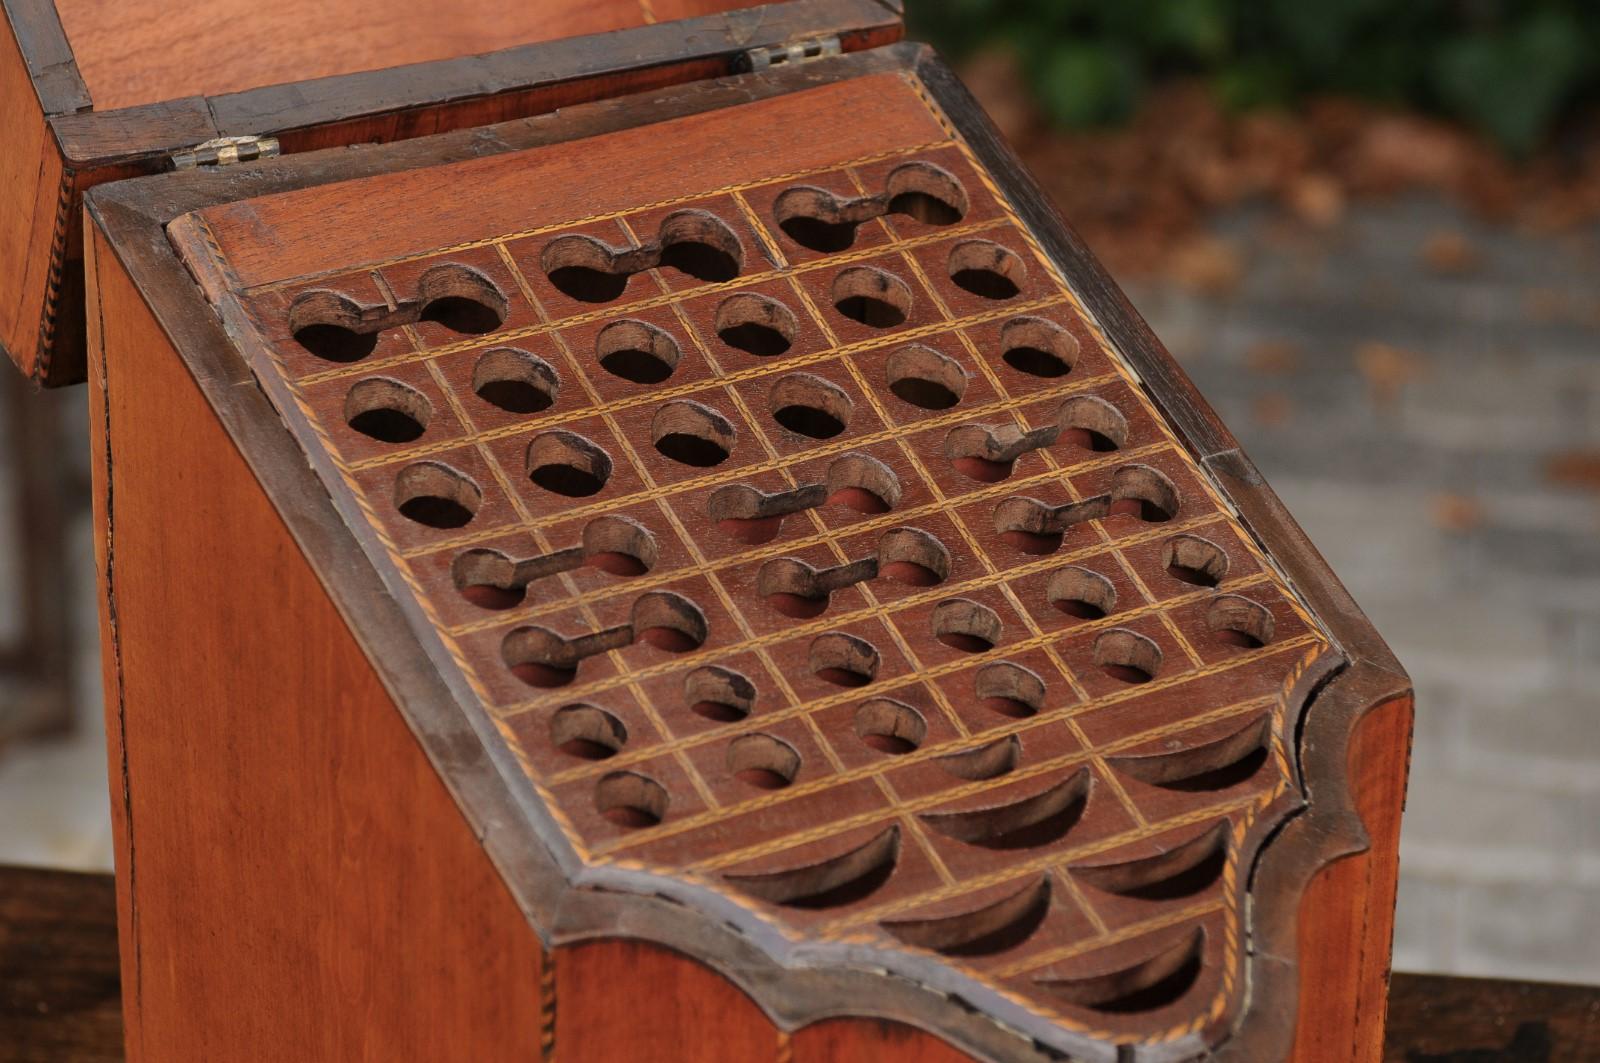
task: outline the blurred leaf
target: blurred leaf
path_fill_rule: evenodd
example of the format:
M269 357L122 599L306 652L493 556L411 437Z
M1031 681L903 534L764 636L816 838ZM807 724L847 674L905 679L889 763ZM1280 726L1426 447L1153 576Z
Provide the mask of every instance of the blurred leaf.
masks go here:
M1562 104L1582 61L1585 44L1582 28L1569 12L1551 9L1529 16L1510 33L1496 34L1481 32L1447 41L1440 49L1435 70L1438 91L1446 104L1463 117L1479 125L1514 152L1524 153L1534 147Z
M1147 81L1174 74L1207 78L1227 107L1276 106L1310 94L1336 92L1442 110L1478 126L1512 152L1533 148L1569 107L1600 96L1600 2L1585 0L1115 0L909 0L910 32L933 41L953 57L965 57L990 44L1006 43L1021 56L1042 109L1059 123L1079 126L1114 120L1132 112Z
M1036 56L1032 66L1033 80L1042 108L1058 123L1077 127L1090 126L1125 117L1131 112L1140 86L1140 76L1130 57L1120 49L1090 45L1064 45Z
M1234 110L1280 105L1288 101L1293 95L1292 75L1282 63L1265 58L1257 58L1224 68L1217 73L1212 83L1220 103L1226 108Z
M1231 3L1227 0L1192 0L1176 3L1165 0L1155 0L1147 25L1150 36L1154 41L1195 57L1213 59L1223 57L1231 42Z

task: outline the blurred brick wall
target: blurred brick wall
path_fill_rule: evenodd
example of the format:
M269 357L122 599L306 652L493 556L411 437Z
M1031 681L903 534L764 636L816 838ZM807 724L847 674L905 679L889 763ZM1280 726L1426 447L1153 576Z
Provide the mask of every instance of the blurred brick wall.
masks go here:
M1596 232L1537 237L1476 225L1433 200L1411 200L1351 209L1336 226L1319 232L1287 223L1275 212L1235 211L1181 258L1180 282L1135 285L1133 296L1409 668L1418 694L1415 752L1404 832L1395 964L1397 968L1600 983L1600 288Z

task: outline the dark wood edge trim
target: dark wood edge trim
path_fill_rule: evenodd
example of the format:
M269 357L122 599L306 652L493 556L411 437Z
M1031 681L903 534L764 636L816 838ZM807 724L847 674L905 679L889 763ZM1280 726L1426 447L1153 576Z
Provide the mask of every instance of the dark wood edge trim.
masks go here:
M74 116L54 124L67 158L79 169L129 163L164 155L195 142L194 124L203 113L215 129L209 136L277 135L426 108L449 106L496 96L573 84L654 69L683 67L685 80L701 78L708 63L731 75L746 49L808 36L838 34L847 51L887 44L904 34L900 18L878 0L789 0L759 7L555 41L535 43L491 53L282 84L211 97L194 97Z
M195 287L166 237L166 223L204 205L379 172L509 151L724 106L883 69L945 70L926 49L905 45L723 83L690 86L635 100L617 99L495 127L377 148L318 153L260 164L245 176L204 179L177 174L102 187L90 195L90 211L151 305L364 647L536 928L553 944L620 936L656 942L694 956L741 986L784 1029L835 1015L875 1015L913 1023L988 1059L1033 1060L1064 1051L1076 1058L1117 1063L1113 1047L1061 1030L940 964L879 949L792 945L731 899L699 886L608 868L587 868L568 879L547 839L526 829L540 820L518 772L508 776L479 748L468 705L436 669L416 666L427 640L394 603L387 587L314 472L281 414L235 352L246 337L229 334ZM1254 873L1282 875L1299 867L1306 880L1330 859L1363 843L1342 791L1330 794L1330 811L1290 822L1313 824L1315 844L1301 843L1281 862L1272 855L1289 831L1272 842ZM1373 701L1339 694L1332 684L1300 716L1323 727L1349 727ZM1195 1039L1138 1051L1138 1063L1187 1059L1205 1047ZM1256 976L1251 1007L1284 1007L1271 997L1271 980ZM1018 171L995 167L1007 194L1016 197ZM1311 763L1317 795L1323 801L1323 768ZM1029 220L1045 233L1060 224L1048 218ZM1376 666L1360 660L1351 671L1372 672ZM1282 905L1292 926L1299 905ZM833 965L825 971L810 967L825 958ZM1328 785L1345 782L1341 767Z
M0 8L7 19L28 69L42 109L46 117L88 110L92 105L89 92L76 65L74 54L59 19L54 0L0 0Z
M1261 1060L1288 1058L1294 1042L1300 991L1296 962L1300 931L1301 900L1315 877L1336 860L1366 851L1371 843L1350 788L1349 751L1358 727L1370 712L1411 694L1410 682L1364 660L1337 675L1309 707L1301 731L1299 750L1305 789L1316 799L1280 829L1279 836L1266 846L1252 873L1251 891L1293 901L1257 909L1251 940L1251 1013L1261 1016L1257 1022L1242 1022L1238 1033L1215 1051L1215 1063L1256 1063Z

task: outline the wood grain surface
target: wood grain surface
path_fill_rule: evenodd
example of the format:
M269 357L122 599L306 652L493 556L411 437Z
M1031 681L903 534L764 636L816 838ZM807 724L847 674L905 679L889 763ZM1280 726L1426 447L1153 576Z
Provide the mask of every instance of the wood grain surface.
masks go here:
M616 30L695 15L756 6L753 0L542 0L534 3L465 4L448 0L284 0L273 4L248 0L214 0L205 4L175 5L142 0L56 0L60 18L98 111L194 96L222 95L259 87L491 52L524 44Z
M115 1063L123 1059L120 983L116 936L115 884L109 875L0 867L0 1063Z
M136 1060L223 1059L528 1059L538 1039L539 942L296 545L116 260L97 245L91 253L94 371L91 395L97 541L129 1058Z
M123 1059L114 886L112 877L0 866L0 1063L115 1063ZM1600 1056L1600 987L1396 973L1390 987L1383 1063L1589 1063ZM900 1045L910 1046L905 1056L926 1063L955 1063L966 1058L933 1037L900 1025L870 1020L831 1020L789 1034L788 1049L792 1063L877 1063ZM755 1061L781 1061L782 1035L772 1031L772 1055L753 1054ZM645 959L653 972L676 972L671 956ZM638 958L634 950L602 949L621 962ZM562 1056L561 1063L583 1063L581 1057ZM712 1001L721 1001L725 988L712 991ZM748 1006L735 1001L735 1015Z
M1382 1055L1399 860L1399 835L1411 749L1413 706L1411 698L1399 698L1376 707L1360 722L1349 752L1350 788L1370 840L1366 851L1333 863L1314 879L1301 902L1300 943L1301 991L1294 1058L1298 1061L1349 1059L1356 1063L1375 1063ZM1352 987L1344 993L1320 992L1323 986Z

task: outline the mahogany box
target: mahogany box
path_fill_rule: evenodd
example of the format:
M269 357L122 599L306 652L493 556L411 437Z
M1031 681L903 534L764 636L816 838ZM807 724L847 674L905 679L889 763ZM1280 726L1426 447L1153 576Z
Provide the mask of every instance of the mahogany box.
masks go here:
M179 98L209 116L190 142L245 132L277 138L95 169L68 160L44 240L66 241L7 346L47 380L85 186L81 259L129 1059L1297 1061L1380 1059L1412 702L1409 679L1237 444L942 63L881 3L807 1L665 21L668 3L468 13L413 8L384 28L402 70L351 72L334 29L389 17L355 2L239 17L303 18L294 48L196 70L180 23L160 47L61 1L71 79L104 94L104 113L45 107L44 135ZM164 60L107 89L143 48Z

